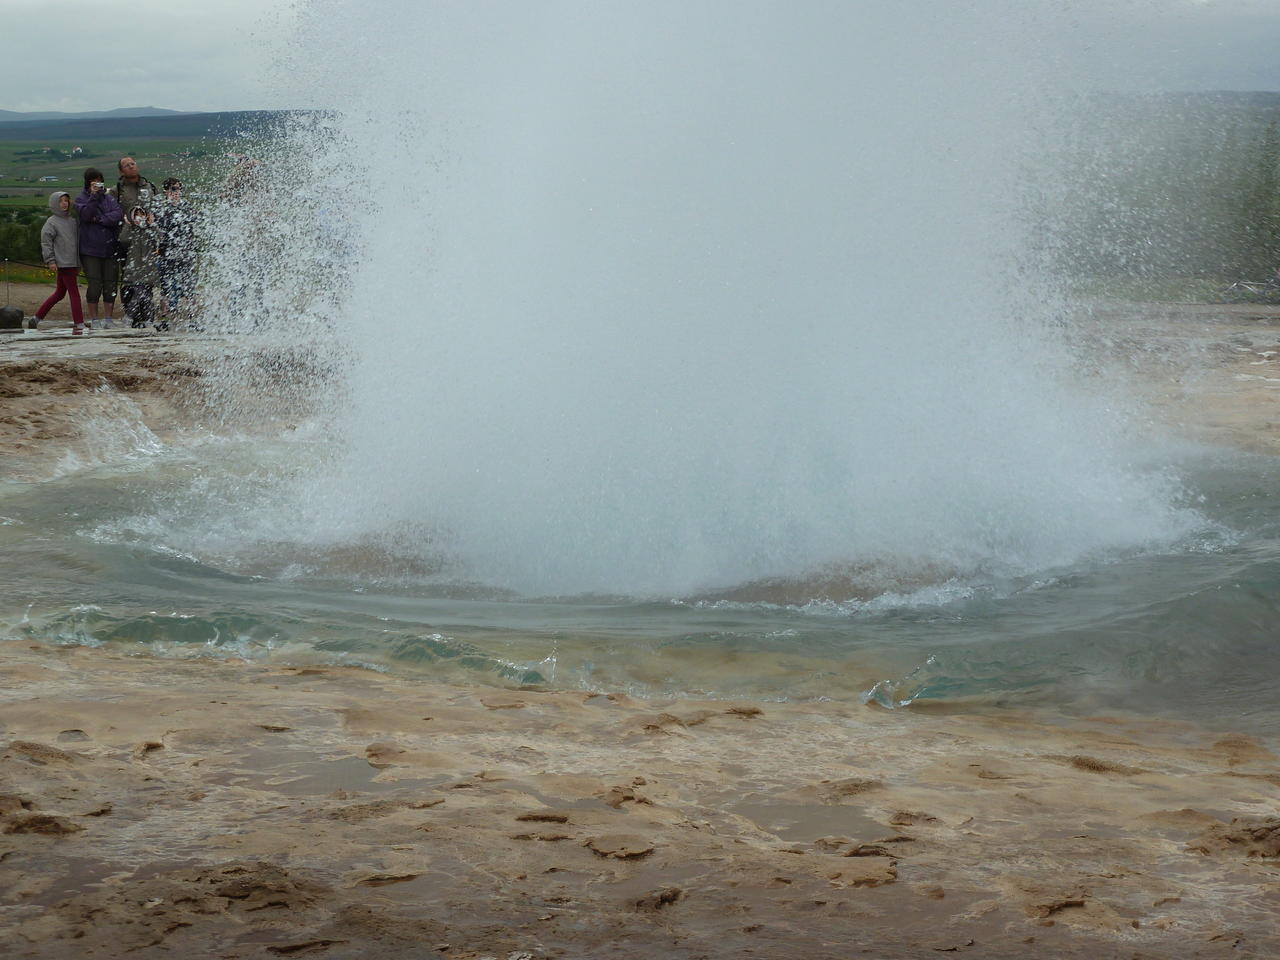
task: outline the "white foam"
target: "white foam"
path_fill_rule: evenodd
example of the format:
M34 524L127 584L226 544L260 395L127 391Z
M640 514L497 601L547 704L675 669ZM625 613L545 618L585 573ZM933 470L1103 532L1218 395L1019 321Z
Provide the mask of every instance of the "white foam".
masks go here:
M451 576L536 594L681 595L836 565L896 561L1006 578L1069 564L1087 555L1173 543L1200 524L1164 454L1137 453L1126 407L1096 385L1077 390L1047 276L1037 272L1019 174L1054 149L1043 99L1072 67L1058 46L1065 15L1050 4L887 1L805 6L550 1L505 9L500 30L485 6L388 0L374 23L357 0L331 0L308 8L295 56L299 103L344 104L342 115L297 124L278 157L270 231L304 255L337 232L352 250L337 309L355 330L335 367L348 375L333 464L281 481L287 492L229 530L229 550L253 551L252 537L320 547L382 541L445 565ZM269 292L283 318L297 275L280 269ZM237 235L221 247L230 278L247 244ZM332 191L343 198L340 218L319 216L316 200ZM360 71L331 71L333 35ZM303 316L292 326L273 317L265 338L312 326ZM413 184L351 197L350 184Z

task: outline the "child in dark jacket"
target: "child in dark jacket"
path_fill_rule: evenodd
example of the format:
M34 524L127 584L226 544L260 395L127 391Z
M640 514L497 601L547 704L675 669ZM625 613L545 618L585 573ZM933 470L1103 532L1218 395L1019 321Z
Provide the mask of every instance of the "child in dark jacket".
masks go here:
M156 214L155 223L159 236L157 263L160 283L169 317L189 319L195 287L195 275L197 240L200 223L197 213L190 203L182 199L182 183L175 176L164 180L165 201Z
M155 317L153 289L159 278L156 263L157 248L160 237L155 225L155 217L144 207L137 206L129 213L130 239L129 247L123 270L122 301L133 328L140 328L152 323Z
M43 260L49 269L57 273L56 289L35 312L36 322L44 319L53 306L65 296L69 296L73 322L72 335L82 335L84 331L83 314L77 279L79 264L77 220L72 214L71 195L61 190L50 195L49 205L52 212L41 231L41 247Z

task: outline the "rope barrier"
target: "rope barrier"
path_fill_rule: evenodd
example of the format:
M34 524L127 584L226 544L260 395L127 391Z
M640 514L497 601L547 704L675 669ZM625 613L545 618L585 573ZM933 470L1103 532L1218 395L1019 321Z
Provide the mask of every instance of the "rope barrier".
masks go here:
M47 270L47 265L36 263L29 263L24 261L12 260L5 258L0 258L0 260L5 266L6 281L8 277L8 264L12 263L18 265L26 266L42 270ZM84 276L86 275L82 267L80 266L78 275Z
M3 264L4 271L5 299L5 306L9 306L11 302L11 287L12 283L9 272L9 263L36 268L42 270L48 270L45 264L32 264L24 261L12 260L8 258L0 258L0 263ZM77 275L77 282L80 277L85 277L87 283L87 276L84 272L83 268L79 268Z

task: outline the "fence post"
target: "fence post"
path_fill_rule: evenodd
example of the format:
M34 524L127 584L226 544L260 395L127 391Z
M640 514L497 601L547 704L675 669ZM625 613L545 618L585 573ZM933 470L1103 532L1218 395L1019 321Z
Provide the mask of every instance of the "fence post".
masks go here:
M5 280L5 305L0 308L0 330L9 331L23 330L23 311L10 305L10 292L9 259L3 257Z

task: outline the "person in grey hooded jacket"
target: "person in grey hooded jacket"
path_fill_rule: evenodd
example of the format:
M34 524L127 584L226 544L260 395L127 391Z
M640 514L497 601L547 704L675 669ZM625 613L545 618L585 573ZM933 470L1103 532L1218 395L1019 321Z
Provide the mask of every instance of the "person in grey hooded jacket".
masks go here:
M43 320L53 306L65 296L69 297L73 321L73 335L80 335L84 333L83 311L77 280L80 265L77 218L72 214L72 199L69 193L58 191L51 194L49 204L52 213L41 230L41 250L46 267L56 273L57 281L55 290L35 312L36 321Z

